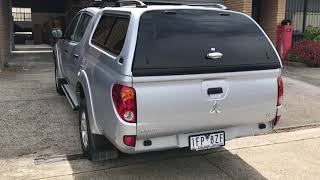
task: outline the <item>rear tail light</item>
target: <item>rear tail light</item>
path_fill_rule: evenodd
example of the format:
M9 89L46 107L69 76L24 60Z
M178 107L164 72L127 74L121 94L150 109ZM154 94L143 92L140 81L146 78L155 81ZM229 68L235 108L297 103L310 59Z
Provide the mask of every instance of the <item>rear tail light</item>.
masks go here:
M119 84L115 84L112 89L112 94L113 102L118 113L121 118L125 121L131 123L136 123L137 121L137 116L136 99L136 95L135 90L131 87L124 86Z
M283 80L281 76L279 76L277 80L278 86L278 96L277 105L280 106L282 105L284 99L283 92L284 91L283 88Z
M127 135L129 136L124 136L123 139L124 144L126 144L126 145L131 147L135 147L136 141L136 136L132 135Z

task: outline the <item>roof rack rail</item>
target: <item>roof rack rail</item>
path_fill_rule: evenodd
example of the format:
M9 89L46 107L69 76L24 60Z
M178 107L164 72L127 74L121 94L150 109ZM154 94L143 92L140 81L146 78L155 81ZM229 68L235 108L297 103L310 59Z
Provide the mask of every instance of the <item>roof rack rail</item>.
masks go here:
M139 0L96 0L96 4L100 4L99 6L100 8L109 7L119 7L131 5L137 5L135 6L140 8L143 7L147 7L147 5L141 1Z
M144 0L143 2L147 5L183 5L183 4L175 2L171 2L157 1L150 1Z
M225 6L221 4L215 3L211 4L213 3L209 4L186 4L189 6L209 6L214 7L225 10L227 10L229 9Z
M136 7L138 7L142 8L147 7L147 5L141 1L139 0L119 0L117 1L116 2L116 6L119 7L129 5L136 5Z
M157 1L143 0L145 1L137 0L95 0L95 6L99 4L100 8L109 7L119 7L131 5L136 5L136 7L140 8L144 8L148 6L146 5L180 5L195 6L214 7L220 9L227 10L229 9L225 6L221 4L215 3L200 4L198 3L190 4L174 2L161 1Z

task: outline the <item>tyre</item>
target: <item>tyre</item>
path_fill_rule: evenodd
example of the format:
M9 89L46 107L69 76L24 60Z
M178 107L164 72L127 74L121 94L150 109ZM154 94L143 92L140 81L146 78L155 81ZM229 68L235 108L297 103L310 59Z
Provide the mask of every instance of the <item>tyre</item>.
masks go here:
M79 125L80 137L81 145L84 157L86 157L90 160L95 161L100 161L114 159L118 158L119 154L119 151L102 135L92 134L91 131L89 118L88 114L86 101L84 97L81 101L80 105L79 116Z
M79 126L81 145L83 153L84 156L91 160L95 149L92 142L93 139L92 134L90 129L89 118L87 108L86 100L84 98L82 99L81 100L79 114Z
M62 85L61 80L59 80L58 76L57 78L58 71L57 73L57 68L55 65L55 82L56 90L58 94L63 96L64 94L65 96L63 89L62 91L62 87L61 87Z

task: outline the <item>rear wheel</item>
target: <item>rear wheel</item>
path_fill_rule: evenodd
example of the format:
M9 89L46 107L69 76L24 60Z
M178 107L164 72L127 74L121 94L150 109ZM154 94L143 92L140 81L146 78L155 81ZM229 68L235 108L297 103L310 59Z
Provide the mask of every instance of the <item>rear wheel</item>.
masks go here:
M118 150L114 148L114 146L102 135L92 134L90 126L88 113L87 108L86 99L82 97L80 105L79 118L79 125L81 144L84 156L93 161L100 161L105 160L116 159L118 156Z
M95 148L94 147L92 144L92 138L93 138L91 133L89 121L88 116L87 107L85 99L83 98L81 101L79 115L79 119L80 137L82 149L84 156L88 158L88 159L92 159L92 155Z
M59 95L64 95L64 91L62 89L62 84L58 77L57 78L58 71L57 73L57 68L55 65L55 82L56 90Z

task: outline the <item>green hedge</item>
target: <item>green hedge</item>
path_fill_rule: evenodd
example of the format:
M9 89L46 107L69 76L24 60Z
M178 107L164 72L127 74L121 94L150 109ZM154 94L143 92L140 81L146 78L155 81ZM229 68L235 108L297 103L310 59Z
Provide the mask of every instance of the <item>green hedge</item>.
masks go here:
M308 26L305 30L304 35L304 39L309 40L313 40L320 41L320 27L316 27Z

